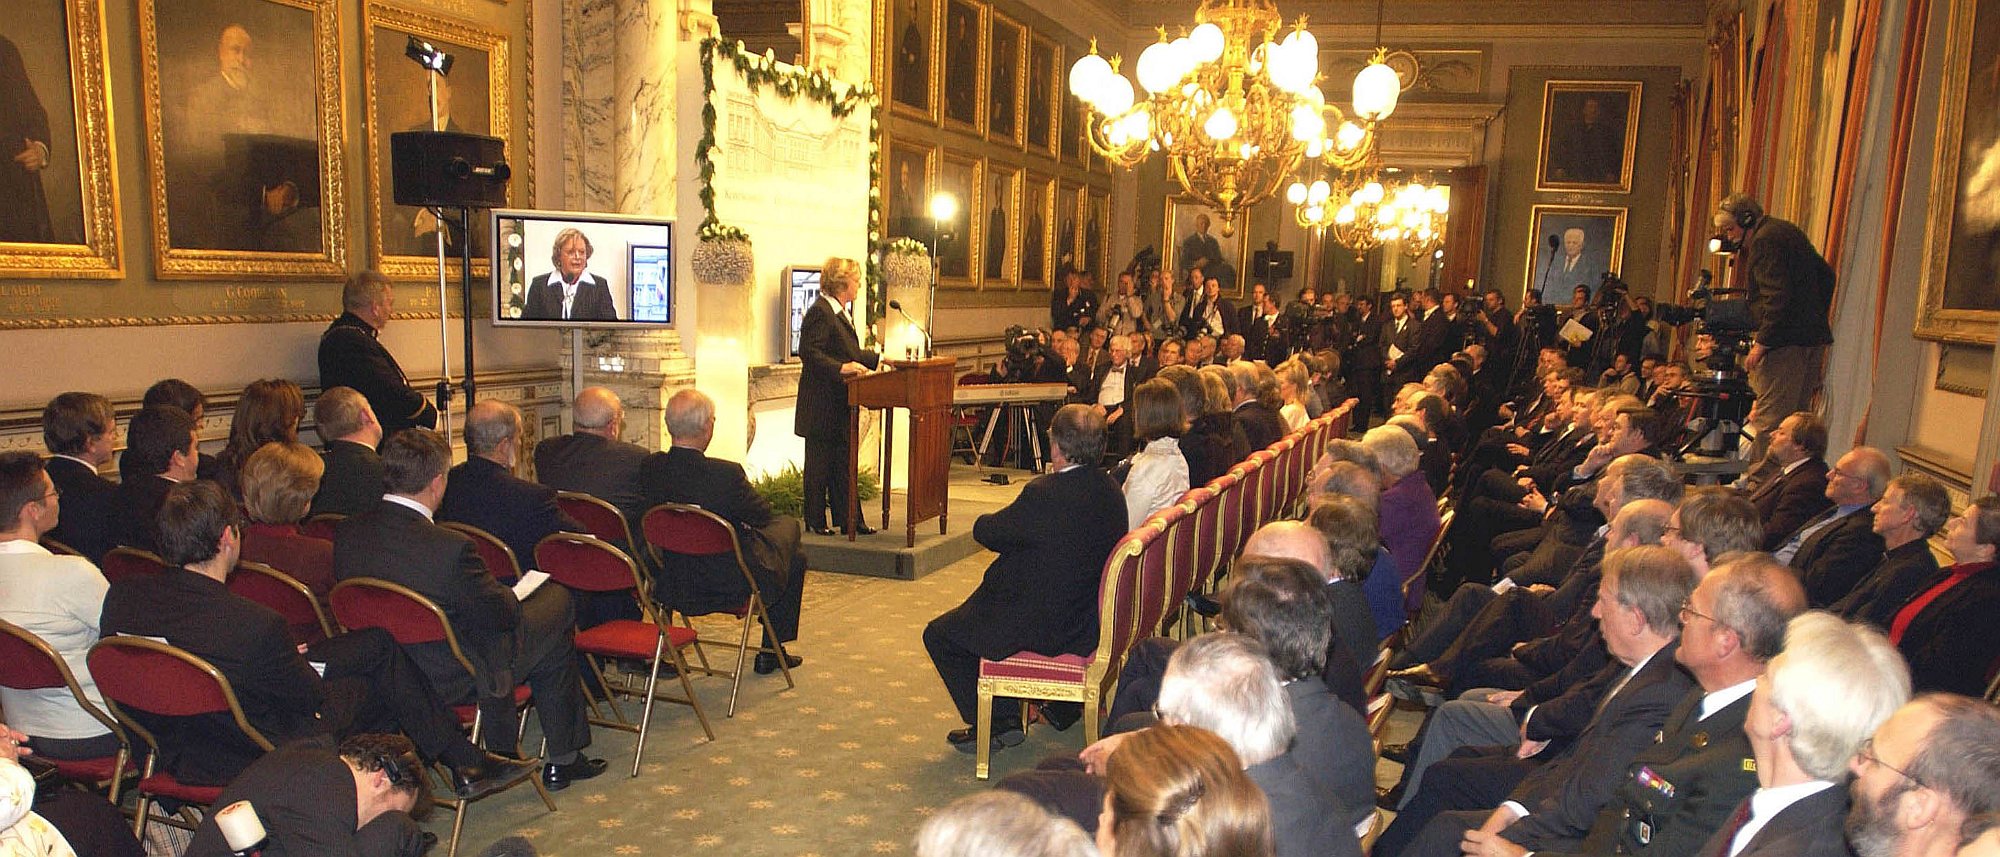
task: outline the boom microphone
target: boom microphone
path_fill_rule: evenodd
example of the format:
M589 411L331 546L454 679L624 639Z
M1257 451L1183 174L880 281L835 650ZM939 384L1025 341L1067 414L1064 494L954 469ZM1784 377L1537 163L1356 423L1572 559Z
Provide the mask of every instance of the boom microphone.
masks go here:
M898 300L892 299L888 301L889 308L893 309L914 327L918 329L924 336L925 348L925 355L927 359L932 353L932 341L930 332L906 312Z

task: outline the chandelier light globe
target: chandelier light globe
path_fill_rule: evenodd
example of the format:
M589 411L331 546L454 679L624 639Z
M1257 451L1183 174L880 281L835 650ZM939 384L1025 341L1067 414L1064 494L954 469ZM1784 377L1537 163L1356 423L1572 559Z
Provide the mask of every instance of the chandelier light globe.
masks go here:
M1291 125L1293 138L1303 143L1313 143L1323 138L1325 131L1325 122L1320 110L1311 105L1302 103L1293 108L1291 114Z
M1322 205L1315 204L1308 206L1305 210L1305 216L1310 221L1320 221L1325 215L1325 211Z
M1114 75L1108 62L1101 56L1096 53L1093 45L1093 50L1081 57L1073 64L1070 75L1070 92L1077 97L1091 104L1095 104L1094 96L1102 90L1100 81Z
M1225 35L1220 27L1212 22L1204 22L1193 29L1187 36L1189 46L1193 49L1192 57L1197 64L1213 62L1222 57L1226 44Z
M1306 202L1308 194L1306 185L1295 180L1288 187L1286 191L1286 198L1289 203L1295 205L1300 205Z
M1352 96L1355 111L1364 121L1379 122L1387 118L1394 112L1401 89L1401 81L1396 72L1378 55L1376 61L1372 62L1359 72L1354 79Z
M1312 205L1319 205L1325 202L1331 195L1331 187L1324 179L1314 180L1308 191L1307 198Z
M1267 54L1270 69L1269 74L1274 84L1284 91L1302 95L1307 89L1312 88L1318 69L1318 49L1316 40L1309 31L1295 30Z
M1334 220L1336 224L1345 225L1351 224L1358 218L1358 213L1354 204L1351 202L1337 210L1334 216Z
M1344 122L1336 129L1334 139L1335 143L1342 151L1350 151L1359 147L1365 140L1367 136L1367 130L1350 121Z
M1219 107L1208 117L1203 126L1204 132L1212 139L1218 141L1228 140L1235 135L1238 127L1236 117L1227 107Z
M958 211L958 201L954 195L948 192L939 192L932 196L929 203L930 214L933 220L939 222L945 222L953 220L956 216Z
M1358 203L1373 205L1381 203L1385 197L1385 189L1379 181L1370 180L1355 195L1355 199Z
M1139 56L1135 69L1139 83L1149 94L1163 92L1173 88L1181 79L1183 72L1174 54L1175 48L1171 43L1162 40L1147 47Z
M1109 72L1100 81L1095 106L1107 116L1116 117L1126 114L1133 106L1135 93L1131 82L1124 76Z

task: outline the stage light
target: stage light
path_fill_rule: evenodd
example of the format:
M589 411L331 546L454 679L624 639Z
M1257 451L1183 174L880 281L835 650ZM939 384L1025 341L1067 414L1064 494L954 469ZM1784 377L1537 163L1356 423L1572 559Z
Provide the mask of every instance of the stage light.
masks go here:
M953 220L959 211L958 202L955 196L948 192L939 192L931 197L929 207L931 216L934 221L941 223Z
M411 35L406 45L406 56L427 70L442 75L448 75L454 61L454 57L442 49Z

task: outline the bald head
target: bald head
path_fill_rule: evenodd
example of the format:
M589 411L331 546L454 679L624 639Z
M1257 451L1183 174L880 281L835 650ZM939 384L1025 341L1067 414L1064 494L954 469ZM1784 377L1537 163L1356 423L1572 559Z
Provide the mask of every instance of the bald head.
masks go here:
M1265 525L1254 532L1244 546L1243 554L1282 557L1302 561L1311 565L1325 578L1332 579L1336 574L1332 552L1325 535L1308 523L1301 521L1279 521Z
M1613 549L1644 545L1659 545L1675 511L1675 506L1662 500L1648 498L1634 501L1624 505L1613 518L1606 536L1607 546Z
M701 450L705 450L712 439L715 419L714 402L706 395L695 389L684 389L674 394L665 405L665 421L674 446Z
M600 435L614 440L618 438L624 415L622 403L615 393L604 387L589 387L578 393L573 402L573 425L577 432Z
M509 403L487 398L473 405L466 416L464 435L468 453L511 467L516 450L516 441L521 431L521 415L519 410Z

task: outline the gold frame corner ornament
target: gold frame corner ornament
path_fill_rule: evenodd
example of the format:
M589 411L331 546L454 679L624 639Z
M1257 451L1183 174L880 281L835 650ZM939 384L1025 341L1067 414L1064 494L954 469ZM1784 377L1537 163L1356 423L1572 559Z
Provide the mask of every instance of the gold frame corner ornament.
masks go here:
M1945 52L1931 180L1932 192L1927 203L1918 307L1912 335L1919 339L1993 346L2000 337L2000 311L1945 307L1944 302L1945 279L1949 269L1953 222L1956 217L1965 119L1965 103L1969 89L1974 14L1978 14L1978 0L1952 0Z
M106 48L104 0L63 0L72 97L68 105L77 129L77 164L83 231L83 243L0 242L0 274L8 277L118 280L125 275L114 121L111 105L109 60Z

